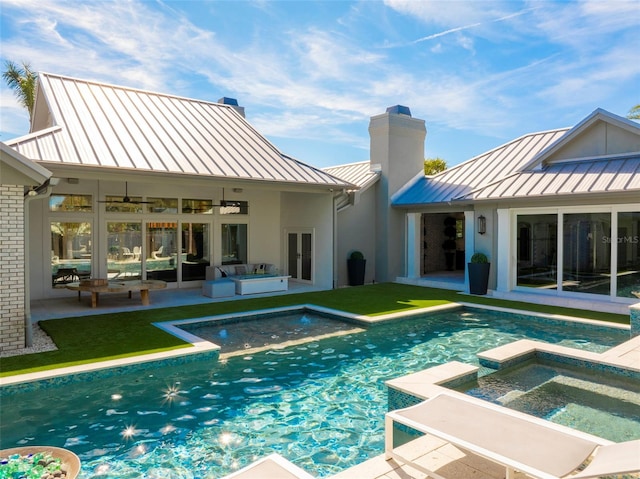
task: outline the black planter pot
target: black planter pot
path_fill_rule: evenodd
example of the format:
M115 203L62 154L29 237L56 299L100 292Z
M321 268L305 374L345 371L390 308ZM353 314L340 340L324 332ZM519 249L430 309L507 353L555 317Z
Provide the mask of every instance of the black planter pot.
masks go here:
M349 285L352 286L364 285L365 272L366 264L366 260L362 259L348 259L347 261L348 277Z
M480 295L487 295L489 273L490 269L490 263L468 263L469 281L469 289L471 294Z

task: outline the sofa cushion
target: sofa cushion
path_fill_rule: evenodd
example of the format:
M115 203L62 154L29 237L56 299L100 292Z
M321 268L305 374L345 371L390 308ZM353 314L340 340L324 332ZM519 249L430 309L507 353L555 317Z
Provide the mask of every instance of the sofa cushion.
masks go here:
M210 266L206 268L206 280L215 280L224 277L229 277L247 274L251 274L255 273L260 274L273 274L277 271L275 265L266 263L257 263L253 264L225 265Z

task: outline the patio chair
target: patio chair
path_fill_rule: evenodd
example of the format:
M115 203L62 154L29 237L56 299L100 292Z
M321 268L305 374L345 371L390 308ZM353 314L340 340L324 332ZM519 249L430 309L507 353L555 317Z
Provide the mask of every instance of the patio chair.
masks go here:
M263 479L315 479L309 474L300 468L279 455L274 453L255 462L246 467L226 476L221 479L254 479L258 478Z
M65 285L80 280L79 274L76 268L59 268L53 275L52 282L53 286L60 285Z
M141 254L141 247L139 246L135 246L133 249L133 260L138 261L140 260Z
M152 252L152 258L155 259L159 259L161 258L160 254L161 256L163 249L163 245L161 245L158 250Z
M385 454L387 459L393 458L423 472L436 479L446 479L435 472L395 452L393 445L393 422L399 423L423 433L432 435L489 460L505 466L507 479L513 479L516 469L534 478L547 479L587 479L601 476L640 472L640 440L631 441L617 444L609 444L604 440L597 442L598 438L553 425L541 419L536 418L489 403L484 404L475 398L442 394L414 406L387 413L385 419ZM573 475L588 459L592 459L586 468Z

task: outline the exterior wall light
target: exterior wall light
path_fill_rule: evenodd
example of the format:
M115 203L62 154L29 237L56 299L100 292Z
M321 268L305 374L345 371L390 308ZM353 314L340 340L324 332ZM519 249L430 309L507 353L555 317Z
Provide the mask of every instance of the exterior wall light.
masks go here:
M486 232L486 219L484 215L480 215L477 220L477 230L480 235L484 235Z

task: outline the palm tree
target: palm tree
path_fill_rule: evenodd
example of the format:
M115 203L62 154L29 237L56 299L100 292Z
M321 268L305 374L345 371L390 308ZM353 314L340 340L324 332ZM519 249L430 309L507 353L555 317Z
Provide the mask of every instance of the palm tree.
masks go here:
M640 104L638 104L633 107L632 107L627 116L628 119L639 120L640 120Z
M23 62L21 67L11 61L6 61L5 65L5 69L1 75L11 89L13 89L19 101L27 110L29 114L29 120L31 121L33 112L37 77L37 73L32 70L30 64Z
M434 158L429 158L425 159L424 164L424 169L425 175L434 175L447 169L446 161L438 157Z

